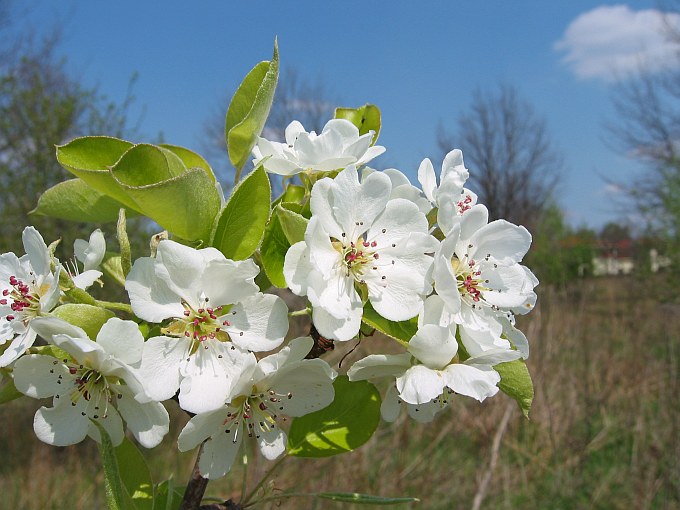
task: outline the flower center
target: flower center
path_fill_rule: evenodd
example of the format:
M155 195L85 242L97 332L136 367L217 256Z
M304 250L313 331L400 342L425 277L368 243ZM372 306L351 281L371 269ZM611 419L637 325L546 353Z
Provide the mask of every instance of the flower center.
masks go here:
M35 288L36 284L35 280L28 284L19 279L14 276L10 276L9 281L10 288L3 290L0 300L0 305L9 305L11 309L15 314L9 314L4 318L8 321L13 321L17 316L21 316L21 320L27 321L40 314L40 299L38 291Z
M471 195L467 194L461 200L456 203L458 209L458 213L461 215L466 211L470 209L471 207L472 199Z
M233 428L237 427L233 437L233 442L236 443L241 421L249 437L260 438L261 433L270 431L278 426L277 420L286 421L286 417L279 417L277 412L284 411L285 407L282 403L293 398L293 393L280 394L271 389L263 392L256 392L247 397L243 396L232 401L230 405L238 409L235 413L228 413L223 423L226 434L231 434Z
M480 302L482 298L482 291L491 290L484 285L489 281L481 278L481 272L478 268L475 260L466 260L466 258L462 261L454 257L451 262L457 281L457 287L462 297L470 299L475 303Z
M364 276L368 270L378 270L376 263L380 256L378 252L378 242L374 240L370 241L360 236L356 241L346 244L345 240L338 240L332 239L331 243L335 249L341 256L341 263L344 268L346 276L352 276L358 283L365 284Z
M118 380L114 377L107 377L95 369L91 368L68 359L64 359L63 362L69 372L74 377L71 380L73 387L69 394L71 405L75 407L81 398L89 403L86 414L91 414L93 419L103 418L107 418L109 404L113 403L114 395L118 398L123 397L112 389L112 385L117 384ZM62 384L63 378L59 374L57 383ZM61 362L58 359L53 362L55 366Z
M192 342L190 350L191 354L195 353L201 343L209 339L215 339L222 342L230 341L229 334L223 330L223 326L231 326L229 320L221 321L218 316L221 312L225 311L223 306L219 306L215 308L207 306L208 301L208 297L203 297L201 301L202 305L195 309L183 300L182 304L184 308L183 316L175 319L166 327L161 330L163 334L167 334L172 336L189 338Z

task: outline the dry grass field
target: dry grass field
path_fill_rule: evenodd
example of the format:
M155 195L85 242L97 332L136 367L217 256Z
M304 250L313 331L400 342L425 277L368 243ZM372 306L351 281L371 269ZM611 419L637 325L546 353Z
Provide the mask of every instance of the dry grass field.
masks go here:
M653 282L628 278L585 280L567 290L540 289L538 309L520 322L533 347L529 361L536 392L530 421L525 420L512 401L502 394L482 404L460 397L430 425L420 425L403 416L394 424L383 423L369 443L351 454L322 460L286 459L271 480L270 490L321 491L353 491L388 496L416 496L422 502L395 507L432 510L467 509L680 509L680 383L677 375L680 356L680 309L656 301ZM32 417L38 403L24 398L0 408L0 509L93 510L105 508L102 479L96 446L93 442L62 449L41 444L32 433ZM188 478L193 462L192 454L179 454L172 446L186 419L178 409L172 407L173 429L161 447L146 453L156 478L171 474L179 485ZM209 484L207 495L239 499L244 471L239 465L226 478ZM321 500L291 499L276 503L266 503L254 508L311 509L360 508ZM272 464L253 454L249 461L247 482L251 488ZM342 366L363 354L357 349ZM336 363L343 353L331 353ZM359 348L369 350L369 341Z

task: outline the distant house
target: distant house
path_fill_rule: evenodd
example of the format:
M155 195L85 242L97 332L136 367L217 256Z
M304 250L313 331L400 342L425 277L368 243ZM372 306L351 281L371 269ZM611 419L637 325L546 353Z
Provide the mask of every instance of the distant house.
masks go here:
M593 275L598 276L609 275L630 274L633 272L635 265L635 257L634 244L632 239L624 239L617 241L599 241L596 250L596 255L593 260Z
M671 262L669 258L658 254L657 249L649 249L648 257L638 257L640 247L631 239L623 239L618 241L598 241L596 248L596 254L593 260L593 276L618 275L627 275L632 273L635 269L636 264L643 260L648 260L650 265L649 270L656 272L663 268L668 267Z

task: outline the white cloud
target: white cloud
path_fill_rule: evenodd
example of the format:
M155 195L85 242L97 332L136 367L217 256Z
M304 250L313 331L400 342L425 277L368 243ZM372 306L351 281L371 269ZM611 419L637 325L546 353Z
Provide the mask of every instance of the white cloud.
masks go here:
M561 39L555 43L554 48L565 53L563 60L579 78L592 78L610 81L630 73L643 69L647 72L655 72L667 66L669 62L678 63L679 43L669 40L667 27L672 26L680 30L680 14L668 13L653 9L634 11L624 4L598 7L580 15L570 23Z

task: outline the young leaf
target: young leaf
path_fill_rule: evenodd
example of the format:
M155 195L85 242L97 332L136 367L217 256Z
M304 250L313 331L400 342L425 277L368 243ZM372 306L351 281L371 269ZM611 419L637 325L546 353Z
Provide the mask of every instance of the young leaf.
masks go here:
M498 385L499 389L511 397L516 400L525 417L528 418L534 395L533 384L528 370L524 361L522 359L495 365L494 368L502 378Z
M288 184L285 189L283 193L274 201L273 206L283 202L292 203L296 203L301 204L305 194L305 189L303 186Z
M180 158L184 165L187 169L194 168L201 168L206 172L213 182L216 182L213 170L205 159L198 154L184 147L166 144L160 144L159 147L170 151Z
M115 448L116 459L118 464L122 483L138 510L153 510L154 505L153 492L153 484L150 471L144 457L137 447L126 437L121 444Z
M220 200L218 192L208 174L202 168L192 168L181 174L156 183L140 185L131 185L125 182L118 181L127 194L136 202L138 210L155 221L165 229L174 234L186 240L208 240L214 220L220 210Z
M369 301L365 303L362 319L362 322L386 335L401 341L408 342L416 333L418 328L417 317L409 320L397 322L386 319L376 312Z
M228 258L235 260L243 260L251 256L259 246L264 234L266 225L270 215L271 189L269 179L263 166L259 166L235 187L229 199L217 218L211 239L210 245L218 249Z
M89 338L94 340L104 323L115 315L113 312L99 307L86 304L78 304L70 303L59 306L52 311L53 315L69 323L81 328L88 334Z
M83 180L77 178L61 182L45 191L39 198L37 206L28 214L33 214L58 218L71 221L99 223L116 221L119 209L123 207L121 203L87 185ZM128 215L136 215L133 210L128 209Z
M378 107L370 103L358 108L336 108L335 113L335 118L346 119L353 123L359 130L360 135L364 135L370 131L374 131L372 145L376 143L381 129L381 115Z
M125 152L134 146L132 143L112 137L92 136L79 138L61 146L57 146L57 160L63 167L81 179L92 188L117 200L132 209L136 209L136 205L115 182L110 172L110 168L122 157Z
M298 213L288 208L291 206L301 206L298 204L281 203L276 206L275 211L277 215L284 233L290 245L294 244L300 241L304 240L304 236L309 220Z
M277 42L275 41L273 57L271 61L263 61L256 65L246 76L233 97L227 112L225 126L225 133L229 156L231 162L237 170L236 179L237 182L242 169L249 157L258 137L263 129L272 104L279 73L279 59Z
M350 382L346 376L340 376L334 381L335 397L333 402L327 407L313 413L296 418L292 422L288 437L288 452L292 455L302 457L325 457L339 454L354 450L370 439L379 424L381 399L378 391L373 384L366 381Z
M390 498L357 493L327 493L316 493L315 496L321 498L340 502L361 504L370 505L393 505L405 503L420 502L419 498L405 497Z
M111 441L110 437L104 427L95 420L90 420L99 430L101 441L99 444L99 448L104 474L105 490L107 505L109 510L137 510L137 508L128 494L122 481L115 451Z
M281 225L278 215L272 214L270 220L265 229L265 232L260 249L260 259L266 275L271 283L279 288L283 288L287 287L283 272L285 256L291 245L286 237Z

